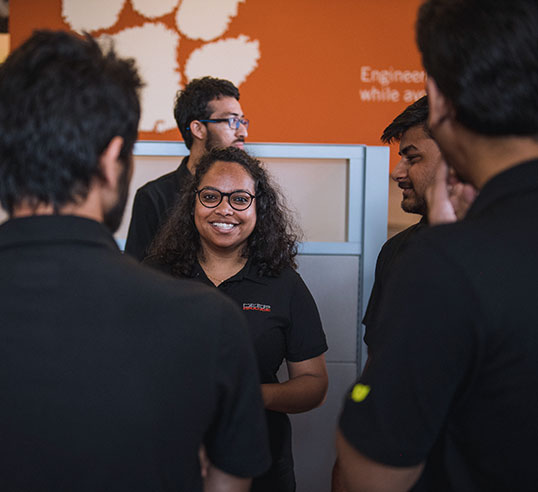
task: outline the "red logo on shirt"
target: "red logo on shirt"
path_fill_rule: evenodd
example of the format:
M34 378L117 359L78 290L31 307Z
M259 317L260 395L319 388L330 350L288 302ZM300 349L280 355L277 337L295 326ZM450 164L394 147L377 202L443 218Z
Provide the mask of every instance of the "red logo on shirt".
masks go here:
M271 306L262 304L252 303L243 303L243 310L250 310L266 312L271 312Z

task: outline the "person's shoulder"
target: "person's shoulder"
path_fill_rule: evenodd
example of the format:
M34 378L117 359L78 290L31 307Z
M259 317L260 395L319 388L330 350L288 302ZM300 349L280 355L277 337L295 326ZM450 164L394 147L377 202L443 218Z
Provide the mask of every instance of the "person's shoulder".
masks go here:
M418 232L428 227L424 224L422 220L416 223L399 232L390 238L384 243L383 248L390 249L395 247L406 242Z
M217 289L191 278L185 277L179 277L172 274L171 266L165 263L155 254L144 259L142 264L133 261L135 266L139 271L140 275L159 284L160 292L155 291L157 296L161 296L165 293L170 296L179 298L182 304L195 303L206 307L206 314L215 312L215 309L222 309L235 311L236 307L234 303ZM204 314L200 312L200 317Z
M185 299L190 299L197 296L203 296L207 298L208 302L221 306L227 309L232 305L235 309L235 304L229 298L213 287L209 286L190 277L181 277L173 274L171 265L167 263L158 255L150 255L144 259L141 264L128 257L129 267L136 268L138 273L142 278L146 278L154 282L158 282L163 290L168 291L174 296L179 296Z
M172 295L182 295L204 293L212 290L198 282L194 282L189 279L185 279L172 276L163 263L159 261L157 257L148 257L142 264L129 256L124 254L118 263L118 268L123 275L124 283L133 288L142 288L150 293L150 298L162 296L163 292L168 292Z
M448 268L453 268L462 263L463 259L469 255L469 248L476 249L477 244L472 238L476 231L472 224L462 221L454 223L423 227L419 234L413 234L409 236L401 249L401 256L403 262L414 265L421 268L428 273L428 265L432 264L438 265L443 264ZM473 242L474 246L470 247Z
M177 186L177 178L176 176L177 170L174 170L146 183L137 190L137 193L142 193L151 194L155 190L166 188L171 188L175 189Z
M418 222L389 238L382 246L377 259L376 266L379 275L387 268L389 268L392 264L405 250L410 242L416 234L422 227L421 222Z
M414 235L410 238L410 242L417 244L423 243L428 246L453 248L458 246L458 244L452 242L459 236L466 235L473 232L476 228L471 222L464 220L445 224L432 225L424 228L420 231L420 235Z
M189 319L196 322L200 329L209 329L212 324L228 325L232 326L225 329L233 331L233 324L237 321L237 317L241 316L240 312L234 303L226 296L213 288L193 279L173 276L163 269L158 269L153 265L141 264L131 258L125 257L116 275L122 277L123 297L128 297L139 300L143 308L165 314L171 319L185 320Z
M169 275L173 275L172 269L172 265L164 260L162 256L155 254L147 256L143 259L142 264L158 271Z
M281 292L285 292L293 297L296 295L304 295L305 292L309 293L310 291L305 281L299 272L291 266L288 266L283 269L279 275L278 280L278 286Z
M294 283L300 280L301 278L298 272L294 268L290 266L286 266L278 274L270 275L265 275L259 276L255 273L256 278L266 283L271 284L281 284ZM254 272L258 269L254 264L250 272Z
M300 274L297 271L297 270L290 266L285 266L279 274L278 276L281 278L286 279L296 279L300 278Z

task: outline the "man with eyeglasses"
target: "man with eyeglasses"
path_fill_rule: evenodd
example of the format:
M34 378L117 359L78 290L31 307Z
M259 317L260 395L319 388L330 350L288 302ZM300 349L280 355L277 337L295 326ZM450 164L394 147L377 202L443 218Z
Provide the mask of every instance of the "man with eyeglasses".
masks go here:
M184 186L190 179L200 158L208 151L214 148L232 146L243 148L249 123L245 118L239 102L240 92L230 81L211 77L204 77L192 81L177 94L174 110L174 115L179 129L190 154L183 159L178 169L146 184L136 192L125 250L140 261L145 257L147 250L160 227L168 216Z

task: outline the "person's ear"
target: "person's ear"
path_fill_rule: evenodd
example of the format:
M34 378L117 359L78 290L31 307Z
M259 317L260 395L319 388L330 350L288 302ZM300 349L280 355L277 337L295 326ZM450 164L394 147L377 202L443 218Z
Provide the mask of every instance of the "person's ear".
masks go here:
M116 188L118 180L122 170L122 167L119 163L119 156L124 142L123 138L119 136L115 136L110 141L100 156L99 162L102 178L105 184L113 188Z
M193 139L203 140L206 138L207 134L207 126L198 120L193 120L190 124L190 130L193 137Z
M439 89L436 82L432 77L428 77L426 81L426 89L428 97L429 108L428 123L429 128L436 128L448 119L454 119L455 114L453 106Z

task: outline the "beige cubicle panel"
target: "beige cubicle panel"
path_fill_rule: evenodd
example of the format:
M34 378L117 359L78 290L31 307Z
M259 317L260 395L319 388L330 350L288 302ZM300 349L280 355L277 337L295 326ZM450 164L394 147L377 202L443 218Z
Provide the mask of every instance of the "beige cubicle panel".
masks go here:
M295 212L298 222L303 232L303 241L329 242L342 242L347 240L347 206L348 202L347 175L348 162L344 159L282 159L268 158L262 159L266 167L280 187L290 208Z
M280 188L289 208L294 214L303 235L302 240L321 242L325 241L338 242L346 241L347 215L347 159L299 159L261 158L262 162ZM135 167L125 214L116 236L121 241L126 239L134 195L137 189L145 183L177 168L181 160L180 156L153 156L139 155L134 158Z

